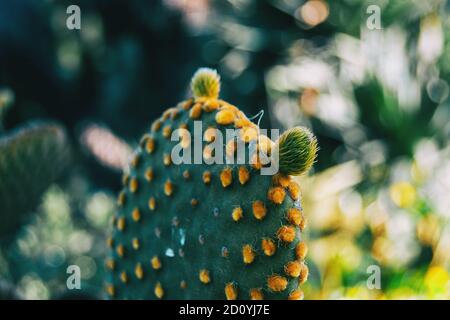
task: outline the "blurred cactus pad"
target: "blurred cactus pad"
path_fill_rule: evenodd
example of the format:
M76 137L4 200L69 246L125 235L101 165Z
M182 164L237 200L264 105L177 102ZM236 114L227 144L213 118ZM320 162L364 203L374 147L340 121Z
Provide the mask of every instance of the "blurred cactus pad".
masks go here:
M308 171L315 160L318 142L307 129L298 127L288 130L275 141L260 133L260 128L246 117L237 107L219 99L220 77L213 69L200 69L194 76L191 83L193 97L164 112L143 137L130 162L130 167L123 177L123 188L118 197L119 210L113 219L113 231L107 241L112 251L105 263L109 273L105 289L111 298L126 299L286 299L297 300L303 298L302 284L308 279L308 268L305 262L307 247L301 236L306 223L300 201L300 187L288 174L300 175ZM279 173L272 175L262 175L263 162L255 155L250 154L242 164L209 162L217 156L218 149L213 146L220 134L225 137L225 129L239 129L237 138L222 144L224 157L235 157L237 143L242 143L247 147L254 146L268 156L279 150ZM202 143L202 164L174 163L171 153L177 145L185 151L190 150L199 138ZM193 130L197 120L201 122L203 137ZM179 128L177 142L170 137Z
M13 130L0 138L0 240L11 239L20 226L24 224L39 202L43 193L60 175L67 166L69 159L68 143L65 131L59 124L55 123L34 121Z

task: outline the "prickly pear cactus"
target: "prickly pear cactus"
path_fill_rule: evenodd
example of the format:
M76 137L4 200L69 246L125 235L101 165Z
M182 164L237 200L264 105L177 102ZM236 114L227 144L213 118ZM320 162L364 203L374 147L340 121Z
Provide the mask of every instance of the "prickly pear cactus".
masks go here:
M0 240L6 240L10 239L28 216L30 212L38 203L42 194L48 187L62 172L66 168L69 161L69 155L67 139L65 131L60 125L54 123L34 122L18 128L4 136L0 138Z
M215 71L201 68L194 76L191 82L193 97L166 111L143 137L130 164L130 172L123 177L124 187L118 198L119 211L114 218L112 235L107 241L112 250L106 262L109 273L106 285L107 294L112 298L151 299L303 299L301 287L308 277L308 269L304 260L308 249L300 235L306 223L300 203L300 188L288 175L300 175L310 169L315 159L317 146L316 139L306 128L289 129L275 142L260 134L259 128L234 106L219 99L220 79ZM248 156L244 164L206 164L221 151L211 147L221 132L225 136L225 129L239 129L238 140L248 146L255 146L267 154L275 153L279 154L279 174L263 176L260 171L263 165L257 155ZM185 150L195 150L199 134L205 143L201 145L202 164L175 164L171 155L176 145ZM223 157L232 156L236 151L236 141L224 143ZM172 132L182 128L178 141L171 141ZM195 129L196 121L201 121L201 134Z

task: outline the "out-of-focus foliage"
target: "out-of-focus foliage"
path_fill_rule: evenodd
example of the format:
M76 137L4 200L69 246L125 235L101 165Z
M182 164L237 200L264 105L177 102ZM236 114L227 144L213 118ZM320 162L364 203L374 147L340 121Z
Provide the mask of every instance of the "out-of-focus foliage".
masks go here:
M312 39L301 39L289 46L285 61L278 63L267 73L266 81L274 123L286 127L300 124L310 126L318 137L321 148L316 169L321 172L303 181L306 213L310 219L310 256L315 272L309 283L309 298L361 298L382 299L405 298L450 298L450 227L449 220L450 204L447 196L450 192L449 149L450 121L448 72L449 36L448 4L444 1L388 1L370 2L380 7L382 29L371 30L365 23L370 15L365 12L368 2L343 1L327 5L329 15L325 23L333 24L338 16L347 16L348 22L336 25L336 32L325 46L317 47ZM373 265L381 267L381 288L371 290L367 284ZM319 11L321 1L308 1L299 8L314 4ZM306 20L309 11L300 9Z
M24 298L70 298L78 295L66 288L66 266L77 263L82 269L82 297L100 297L103 276L104 240L107 224L115 209L114 196L120 185L119 174L138 138L161 112L187 96L190 75L201 65L216 68L222 76L222 97L252 115L264 110L261 127L287 128L297 125L307 126L317 135L320 148L314 174L301 179L306 213L309 219L308 233L310 275L305 298L449 298L450 242L450 166L450 109L448 80L450 75L450 3L444 0L371 1L359 0L186 0L128 1L80 0L81 30L67 30L66 9L73 1L0 0L0 130L8 131L33 118L53 118L65 126L73 149L71 170L46 193L39 206L30 209L31 223L22 228L13 242L0 247L0 279L7 279ZM368 289L368 266L380 266L381 289ZM371 4L379 8L381 29L370 29L367 21L374 13L368 9Z
M19 299L21 298L17 293L15 290L14 286L4 281L1 281L0 284L0 300L4 300Z
M4 270L5 274L17 284L19 293L27 298L38 299L58 298L62 295L78 294L92 297L101 298L101 286L103 282L103 256L105 249L105 244L104 234L108 227L109 218L113 213L115 202L111 194L101 190L89 192L89 185L88 181L75 177L67 183L65 192L56 186L48 190L38 211L37 217L33 225L23 230L16 242L4 255L4 259L8 261L9 266ZM67 291L66 282L68 275L66 271L68 265L78 265L81 270L81 280L82 290Z

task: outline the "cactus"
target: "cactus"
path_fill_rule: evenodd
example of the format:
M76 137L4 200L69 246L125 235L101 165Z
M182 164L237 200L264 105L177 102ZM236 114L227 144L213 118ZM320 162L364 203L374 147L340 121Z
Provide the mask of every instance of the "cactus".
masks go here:
M108 273L106 292L111 298L152 299L300 299L304 296L300 287L308 278L308 269L304 260L308 248L300 235L306 223L301 207L299 186L288 175L299 175L309 170L316 158L317 144L315 137L305 128L294 128L287 131L275 142L259 134L259 127L253 123L236 107L218 98L221 80L215 71L201 68L194 76L191 83L193 97L168 110L152 124L150 131L144 135L130 162L130 169L123 177L124 187L118 197L118 211L113 220L113 231L107 242L111 250L106 262ZM194 129L194 120L201 120L205 141L213 143L219 130L225 137L225 129L239 128L239 138L248 146L256 143L258 149L270 154L271 150L277 150L279 155L279 174L271 175L260 175L261 159L250 161L250 154L244 164L174 164L170 155L177 142L171 141L172 132L179 127L198 137ZM192 142L180 131L180 145L186 150L190 150ZM204 162L216 155L207 144L202 151ZM224 154L234 154L236 145L227 143Z
M11 239L15 233L28 217L31 211L38 203L42 194L48 187L61 173L68 163L68 151L67 140L65 132L57 123L34 122L20 127L0 138L0 240L6 240Z

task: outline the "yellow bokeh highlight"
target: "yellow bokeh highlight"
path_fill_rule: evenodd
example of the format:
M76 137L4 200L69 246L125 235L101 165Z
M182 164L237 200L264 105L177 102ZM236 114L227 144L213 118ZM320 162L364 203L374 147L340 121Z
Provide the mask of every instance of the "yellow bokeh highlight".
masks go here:
M414 203L417 197L416 191L413 185L407 182L399 182L394 184L390 186L389 192L391 199L398 207L403 208L407 208L411 207Z
M438 296L441 298L445 298L440 295L447 295L447 299L450 296L448 287L449 287L450 276L447 270L440 266L431 266L425 275L424 282L428 295L433 298Z

